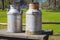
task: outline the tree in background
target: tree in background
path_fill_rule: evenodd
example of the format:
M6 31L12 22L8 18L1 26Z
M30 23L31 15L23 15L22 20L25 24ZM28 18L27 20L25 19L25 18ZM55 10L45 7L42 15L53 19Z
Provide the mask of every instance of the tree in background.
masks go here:
M3 11L4 9L4 8L8 7L9 3L8 0L1 0L0 2L0 6L2 9Z
M57 6L56 1L56 0L54 0L54 7L56 10L56 4Z
M2 8L2 4L1 0L0 1L0 10Z
M9 0L4 0L4 2L5 8L9 7Z
M50 8L50 0L46 0L47 6L47 8Z
M2 10L4 10L4 0L2 0Z
M3 11L4 9L4 0L0 0L0 7Z

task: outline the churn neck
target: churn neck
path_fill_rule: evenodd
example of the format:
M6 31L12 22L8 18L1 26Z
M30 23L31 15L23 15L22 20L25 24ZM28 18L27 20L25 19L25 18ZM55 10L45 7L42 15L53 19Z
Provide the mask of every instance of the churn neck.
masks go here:
M16 9L15 6L16 5L11 4L10 7L10 9Z
M29 4L29 9L35 9L33 10L38 9L39 11L39 3L37 2L33 2Z

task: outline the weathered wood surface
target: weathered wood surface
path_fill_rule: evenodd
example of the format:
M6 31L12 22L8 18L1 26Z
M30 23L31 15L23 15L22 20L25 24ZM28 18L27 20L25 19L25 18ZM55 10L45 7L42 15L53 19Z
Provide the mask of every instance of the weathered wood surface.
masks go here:
M38 40L48 40L48 36L46 35L27 35L24 33L9 33L5 31L0 31L0 39L1 37L5 38L3 37L7 38L11 38L9 39L13 38L22 39L30 39L33 40L31 39L35 40L33 39Z
M18 38L30 39L45 39L46 37L46 35L26 35L23 33L0 33L0 36L7 37Z

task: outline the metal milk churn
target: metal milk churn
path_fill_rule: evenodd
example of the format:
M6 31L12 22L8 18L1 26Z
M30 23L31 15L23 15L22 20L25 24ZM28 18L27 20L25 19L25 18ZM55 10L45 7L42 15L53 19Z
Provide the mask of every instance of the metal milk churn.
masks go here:
M30 3L29 5L29 9L26 13L26 32L24 32L28 35L31 35L40 34L42 30L42 18L41 20L42 17L41 12L38 8L38 4L37 6L38 3Z
M10 10L8 11L8 13L7 13L7 23L9 24L7 25L7 32L17 32L17 20L18 18L17 17L21 13L17 10L14 5L10 5ZM21 18L19 18L20 20ZM19 16L20 17L20 16ZM19 25L19 24L18 25Z

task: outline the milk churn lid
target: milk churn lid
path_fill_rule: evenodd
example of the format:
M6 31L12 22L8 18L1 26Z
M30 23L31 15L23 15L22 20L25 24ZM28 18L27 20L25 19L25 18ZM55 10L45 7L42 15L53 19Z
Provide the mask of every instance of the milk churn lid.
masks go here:
M39 13L38 14L40 13L38 5L40 4L36 2L31 3L29 5L29 10L25 13L27 14Z
M20 12L16 9L14 5L10 5L10 9L7 14L20 14Z
M33 2L29 4L29 9L39 9L39 3L37 2Z

